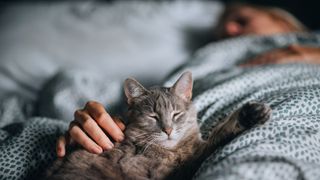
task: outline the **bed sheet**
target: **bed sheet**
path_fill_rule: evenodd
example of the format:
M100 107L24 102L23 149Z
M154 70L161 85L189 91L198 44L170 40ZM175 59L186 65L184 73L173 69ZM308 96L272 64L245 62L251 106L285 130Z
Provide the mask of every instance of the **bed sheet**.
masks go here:
M223 7L220 2L196 1L163 1L159 2L145 1L117 1L109 3L90 1L88 2L71 2L37 3L30 4L24 3L10 5L2 8L0 18L0 95L10 92L15 92L35 100L36 94L46 80L59 71L79 70L96 72L108 80L121 80L128 76L134 76L149 84L158 84L172 68L186 60L189 54L188 47L191 32L211 29Z

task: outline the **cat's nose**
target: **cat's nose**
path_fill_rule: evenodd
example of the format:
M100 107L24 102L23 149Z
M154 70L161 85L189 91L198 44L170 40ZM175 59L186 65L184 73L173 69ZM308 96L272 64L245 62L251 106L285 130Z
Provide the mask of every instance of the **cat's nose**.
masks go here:
M169 137L172 131L172 128L164 128L163 130Z

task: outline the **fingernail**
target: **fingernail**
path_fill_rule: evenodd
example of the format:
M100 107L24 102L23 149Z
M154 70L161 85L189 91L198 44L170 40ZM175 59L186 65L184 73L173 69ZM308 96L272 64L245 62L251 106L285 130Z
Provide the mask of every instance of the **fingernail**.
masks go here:
M123 141L125 136L123 135L125 134L121 134L120 136L119 134L119 141Z
M111 143L107 143L107 144L104 148L105 151L110 150L115 146Z
M98 146L94 148L96 149L94 151L99 154L103 152L102 148Z

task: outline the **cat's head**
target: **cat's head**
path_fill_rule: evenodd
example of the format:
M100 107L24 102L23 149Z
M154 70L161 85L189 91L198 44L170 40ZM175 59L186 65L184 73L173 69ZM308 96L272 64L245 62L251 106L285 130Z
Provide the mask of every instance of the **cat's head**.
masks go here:
M184 72L172 87L155 87L148 89L145 88L135 80L130 78L125 81L124 87L125 93L129 107L128 115L129 121L128 129L127 129L126 134L131 139L143 146L153 144L161 146L168 149L174 148L187 134L199 128L196 121L196 111L191 102L193 81L192 80L192 76L190 72Z

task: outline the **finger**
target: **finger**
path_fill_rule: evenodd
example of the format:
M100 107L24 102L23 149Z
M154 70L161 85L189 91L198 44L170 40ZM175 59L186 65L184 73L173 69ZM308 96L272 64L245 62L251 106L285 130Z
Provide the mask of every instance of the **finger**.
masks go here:
M102 148L96 144L93 140L88 137L79 126L74 123L73 122L70 126L69 132L72 139L73 139L84 148L88 151L92 153L99 154L103 152Z
M92 118L96 121L98 125L104 129L115 141L119 142L123 140L124 139L124 135L122 131L117 125L114 121L106 111L104 107L100 103L94 102L90 102L89 102L87 107L86 105L86 109L89 113Z
M125 129L125 125L122 120L118 117L112 117L114 121L121 130L122 131L126 130Z
M65 155L66 149L65 151L66 147L66 140L64 136L60 136L57 141L56 146L56 152L58 157L64 157Z
M71 137L69 133L70 132L66 132L64 137L65 137L66 144L67 146L70 145L74 145L75 143L75 142ZM74 120L70 123L76 123L76 121Z
M113 144L107 136L98 125L88 114L86 111L76 111L75 115L75 119L81 124L81 126L90 137L101 147L105 150L109 150L113 148L114 146Z

